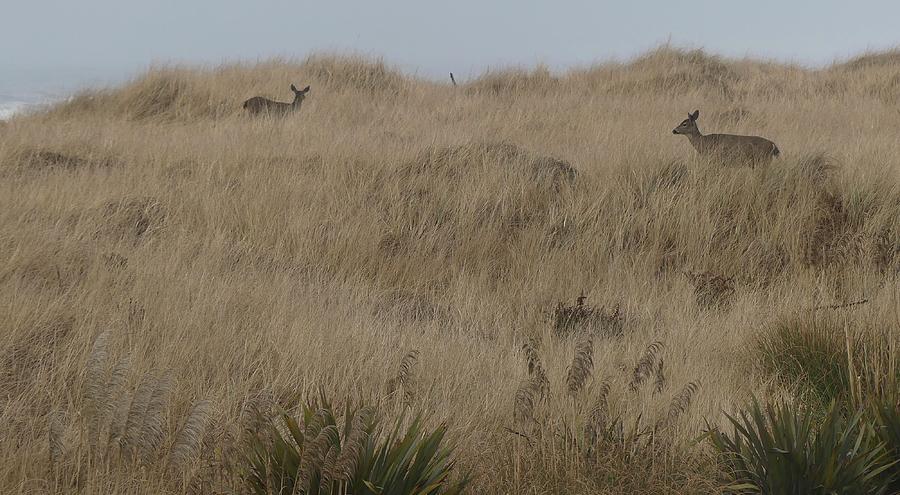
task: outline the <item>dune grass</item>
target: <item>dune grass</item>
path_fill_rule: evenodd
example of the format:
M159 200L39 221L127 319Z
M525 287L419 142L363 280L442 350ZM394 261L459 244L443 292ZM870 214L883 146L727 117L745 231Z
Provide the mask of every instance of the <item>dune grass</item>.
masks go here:
M555 75L544 68L497 70L456 86L408 77L381 61L332 55L211 68L155 67L121 87L87 92L42 112L15 118L0 128L0 385L0 492L174 493L222 491L236 487L235 451L261 405L295 411L321 388L330 396L378 406L383 415L423 412L427 429L443 425L474 493L715 493L722 470L708 446L694 442L706 422L722 426L751 396L816 404L840 394L828 388L851 375L821 360L847 359L846 336L895 349L900 338L900 112L900 64L895 54L870 54L820 71L663 47L627 63L608 63ZM761 135L776 142L783 154L767 168L753 169L700 161L684 138L670 132L692 110L701 109L701 131ZM312 87L300 113L284 119L249 118L240 110L242 100L257 95L288 101L290 83ZM853 365L876 377L896 368L896 357L861 345L851 351ZM864 299L865 305L830 307Z

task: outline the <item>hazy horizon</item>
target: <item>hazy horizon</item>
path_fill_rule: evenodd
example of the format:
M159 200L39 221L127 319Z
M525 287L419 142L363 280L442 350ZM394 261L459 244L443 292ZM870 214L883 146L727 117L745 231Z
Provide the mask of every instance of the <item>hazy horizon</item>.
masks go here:
M0 33L0 45L17 48L0 52L0 104L46 101L85 87L117 84L155 65L182 64L211 66L281 57L299 60L313 53L351 53L380 58L410 74L443 81L452 70L462 81L492 68L543 64L557 71L613 60L626 60L666 43L679 47L703 49L711 53L734 58L752 57L816 67L866 52L889 49L900 45L892 20L900 16L900 4L870 1L866 8L835 1L819 2L814 9L798 5L783 5L773 0L756 1L753 9L742 9L710 0L695 1L689 8L675 2L654 2L637 5L572 1L554 5L501 1L486 5L468 0L436 5L401 0L385 5L358 2L331 4L270 0L250 6L227 0L215 3L204 0L185 5L170 0L129 5L111 0L87 0L76 5L59 0L46 0L5 6L4 13L11 21ZM866 29L846 29L864 24Z
M379 59L409 75L440 81L447 78L449 72L453 72L459 80L478 76L493 69L512 68L533 68L537 66L545 66L555 73L562 73L577 68L613 62L627 62L655 49L666 46L688 50L699 49L711 55L734 59L746 58L771 61L814 69L845 61L867 53L898 49L898 46L870 47L825 60L812 62L788 58L769 57L752 54L741 55L724 53L713 47L678 43L668 39L625 54L610 54L587 61L567 64L549 62L544 60L499 62L476 66L472 65L468 70L453 69L440 71L434 68L430 71L409 63L401 63L384 54L351 49L329 49L313 50L303 54L275 54L250 58L238 58L217 60L155 59L143 64L128 68L122 67L82 66L62 65L55 67L0 66L3 76L0 80L0 101L11 93L30 96L57 95L87 87L99 87L121 83L156 66L214 67L231 64L252 63L275 59L281 59L301 61L311 55L360 55L367 58Z

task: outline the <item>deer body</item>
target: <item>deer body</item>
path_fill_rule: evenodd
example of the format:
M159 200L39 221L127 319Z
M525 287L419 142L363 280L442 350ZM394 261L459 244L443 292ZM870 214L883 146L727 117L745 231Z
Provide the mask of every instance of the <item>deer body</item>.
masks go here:
M686 136L691 144L701 156L744 162L749 162L753 164L768 163L775 157L779 156L780 151L773 141L757 136L750 136L726 134L713 134L703 135L697 126L696 121L700 115L698 109L673 130L673 134L682 134Z
M268 115L285 115L289 113L299 111L303 101L310 88L309 85L301 90L297 90L293 83L290 87L295 96L293 102L289 103L275 101L259 96L248 99L243 104L243 108L253 115L265 114Z

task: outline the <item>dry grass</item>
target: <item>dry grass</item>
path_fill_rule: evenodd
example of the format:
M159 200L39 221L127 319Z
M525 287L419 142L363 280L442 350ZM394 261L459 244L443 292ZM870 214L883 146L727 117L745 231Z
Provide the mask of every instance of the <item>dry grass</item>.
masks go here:
M698 493L715 491L716 470L705 447L692 444L705 420L717 425L752 394L765 398L797 392L760 368L747 353L776 316L864 299L869 303L837 309L846 328L876 329L897 345L900 249L900 116L891 102L900 98L900 73L895 54L875 54L819 71L663 47L627 64L605 64L556 76L545 69L496 71L456 87L409 78L381 62L331 56L209 69L158 67L118 89L83 94L43 113L17 118L3 126L0 144L0 405L0 492L174 493L230 489L235 450L256 409L290 408L321 387L331 395L428 412L431 424L447 423L464 467L474 471L476 493ZM773 139L783 155L766 169L724 168L697 160L687 141L670 133L696 107L705 113L704 132L750 133ZM255 94L285 99L291 82L313 87L300 114L281 120L247 118L239 104ZM554 331L554 307L583 317L567 332ZM582 293L590 305L564 306ZM852 365L865 366L867 353L859 352Z

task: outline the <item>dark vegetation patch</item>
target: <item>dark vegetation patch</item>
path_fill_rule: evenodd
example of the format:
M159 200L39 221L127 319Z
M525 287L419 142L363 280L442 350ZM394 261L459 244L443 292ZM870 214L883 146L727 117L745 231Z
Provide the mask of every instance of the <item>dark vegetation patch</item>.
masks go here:
M582 294L576 299L574 304L570 305L561 301L549 312L549 316L553 333L559 337L567 337L574 334L585 333L607 337L618 337L622 335L625 327L626 319L618 304L610 309L592 306L585 304L586 297Z
M109 268L115 270L120 270L126 268L128 264L128 258L118 253L114 252L108 252L103 254L102 259L105 265Z
M686 271L685 275L693 287L696 300L699 307L706 310L723 310L728 308L732 304L735 293L735 281L733 277L728 277L712 272L698 272Z
M117 162L112 156L98 152L70 151L60 148L52 149L28 149L21 151L14 156L13 160L21 169L37 171L50 170L59 170L72 171L90 168L105 168L114 166Z
M31 152L26 154L26 162L28 166L38 168L55 168L72 169L81 168L87 165L87 161L75 155L68 155L53 151L39 150Z
M140 197L109 201L94 210L99 225L97 229L98 234L112 239L137 243L156 233L163 228L167 219L167 213L162 205L157 199L149 197Z

